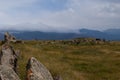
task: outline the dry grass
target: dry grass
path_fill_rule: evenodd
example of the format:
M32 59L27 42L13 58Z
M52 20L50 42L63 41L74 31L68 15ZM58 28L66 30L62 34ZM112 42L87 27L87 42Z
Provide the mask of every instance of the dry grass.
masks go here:
M19 66L19 75L22 80L24 80L26 67L26 64L29 58L33 56L35 57L49 69L53 76L54 75L58 75L62 76L63 80L120 80L120 44L118 41L117 43L115 42L106 44L98 45L99 44L90 45L84 44L86 45L72 45L57 43L45 43L45 41L25 41L25 43L23 44L11 44L14 45L15 49L17 49L21 50L21 57L20 57L18 62Z

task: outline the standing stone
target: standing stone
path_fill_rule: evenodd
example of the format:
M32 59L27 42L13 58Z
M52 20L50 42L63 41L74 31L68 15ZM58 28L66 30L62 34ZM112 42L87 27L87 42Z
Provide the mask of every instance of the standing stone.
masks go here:
M49 72L45 66L38 61L36 60L38 59L36 59L33 57L29 59L27 66L27 80L53 80L53 79L50 72Z
M8 43L11 42L16 42L16 38L7 32L4 34L4 41Z
M19 51L17 51L15 52L12 46L9 45L9 41L10 42L14 39L16 39L10 35L8 34L10 33L5 33L5 42L4 40L5 44L2 45L2 47L0 55L0 80L20 80L16 72L17 72L17 59L19 55Z
M7 45L9 44L6 44L2 45L2 50L0 54L0 61L1 65L4 65L12 68L12 70L13 68L16 73L17 63L17 57L15 52L13 48L12 47L12 46Z

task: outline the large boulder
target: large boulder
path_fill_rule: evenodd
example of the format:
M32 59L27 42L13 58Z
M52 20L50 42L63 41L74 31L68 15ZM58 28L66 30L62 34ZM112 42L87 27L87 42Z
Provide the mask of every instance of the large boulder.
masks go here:
M5 65L0 65L0 80L20 80L18 76L13 69Z
M27 80L53 80L53 79L50 72L48 70L45 66L36 59L33 57L31 57L28 62L27 67Z

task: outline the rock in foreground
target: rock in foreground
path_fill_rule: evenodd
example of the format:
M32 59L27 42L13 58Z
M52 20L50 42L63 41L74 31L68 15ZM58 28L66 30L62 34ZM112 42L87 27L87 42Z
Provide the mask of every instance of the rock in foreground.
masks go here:
M0 65L0 80L20 80L18 76L13 69L9 67L4 65Z
M27 80L53 80L53 79L50 73L43 64L42 64L38 61L36 60L38 59L36 59L33 57L29 59L27 66Z

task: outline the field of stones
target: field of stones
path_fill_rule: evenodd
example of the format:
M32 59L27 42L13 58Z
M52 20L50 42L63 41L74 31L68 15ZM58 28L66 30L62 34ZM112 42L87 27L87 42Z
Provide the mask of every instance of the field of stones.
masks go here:
M50 76L46 78L43 79L46 80L53 80L51 79L58 80L120 80L120 56L120 42L107 41L103 40L93 39L89 38L87 39L79 38L81 39L65 40L50 40L52 41L46 40L34 40L18 42L12 42L8 44L14 47L11 49L14 49L18 56L17 59L17 63L16 67L14 64L12 67L16 74L14 75L18 75L17 80L41 80L41 79L35 77L35 75L36 73L38 77L39 72L41 72L39 65L42 64L42 68L43 66L45 70L45 75ZM1 51L4 53L5 48L3 43L1 40ZM38 62L33 64L34 66L35 67L31 67L28 63L30 62L31 59L31 62ZM5 76L0 76L1 77L1 80L5 80L3 79L2 78ZM10 80L15 80L17 79L7 79ZM39 66L36 68L35 65ZM32 76L31 78L31 73L33 73ZM34 71L38 71L37 73ZM42 73L44 74L44 70ZM1 75L1 71L0 72Z

